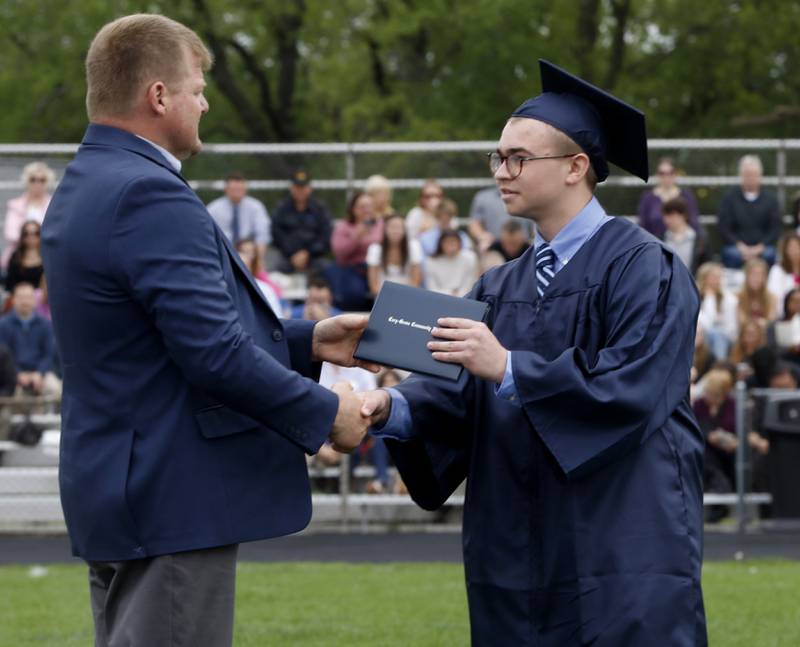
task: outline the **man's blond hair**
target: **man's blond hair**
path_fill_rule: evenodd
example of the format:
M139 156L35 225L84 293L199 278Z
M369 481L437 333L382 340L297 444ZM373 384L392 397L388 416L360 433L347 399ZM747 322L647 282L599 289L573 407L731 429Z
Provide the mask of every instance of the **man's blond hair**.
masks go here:
M87 111L90 121L102 118L128 116L134 108L137 95L150 84L159 80L165 83L178 83L186 73L186 50L195 57L204 71L212 66L213 57L195 32L178 22L160 15L148 14L135 14L120 18L104 26L93 39L86 60L87 95L86 99Z

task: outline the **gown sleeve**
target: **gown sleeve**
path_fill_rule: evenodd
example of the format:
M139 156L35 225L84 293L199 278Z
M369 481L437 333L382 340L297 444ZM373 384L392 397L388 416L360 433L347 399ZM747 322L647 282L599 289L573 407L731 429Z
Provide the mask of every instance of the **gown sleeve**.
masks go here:
M549 361L533 351L515 350L512 355L512 370L522 406L532 426L568 478L580 477L603 466L636 447L662 426L688 394L693 345L699 302L693 281L676 257L656 243L647 243L625 253L610 266L599 293L601 320L588 324L601 328L600 349L591 360L581 348L571 346Z
M476 391L475 378L463 370L460 379L456 381L413 375L394 388L401 393L408 403L413 426L413 437L405 441L386 438L385 443L404 481L413 500L421 507L427 510L434 510L441 507L467 476L470 452L476 414ZM467 294L467 298L479 298L481 281Z

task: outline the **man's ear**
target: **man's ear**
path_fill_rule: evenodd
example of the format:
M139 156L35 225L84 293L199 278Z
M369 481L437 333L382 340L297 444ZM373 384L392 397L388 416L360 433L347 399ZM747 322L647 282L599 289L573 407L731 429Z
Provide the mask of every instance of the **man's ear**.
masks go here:
M568 174L565 179L566 184L571 185L577 184L583 180L590 168L590 162L588 156L584 153L580 153L570 158Z
M147 88L147 102L148 106L153 113L159 115L165 115L168 102L166 85L161 81L155 81Z

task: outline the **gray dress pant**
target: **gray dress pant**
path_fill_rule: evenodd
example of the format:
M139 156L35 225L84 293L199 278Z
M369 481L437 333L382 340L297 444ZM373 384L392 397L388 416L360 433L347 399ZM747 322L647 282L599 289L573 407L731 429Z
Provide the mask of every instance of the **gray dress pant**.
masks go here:
M227 546L120 562L89 562L89 576L91 603L95 627L95 647L231 647L233 638L236 562L238 545Z

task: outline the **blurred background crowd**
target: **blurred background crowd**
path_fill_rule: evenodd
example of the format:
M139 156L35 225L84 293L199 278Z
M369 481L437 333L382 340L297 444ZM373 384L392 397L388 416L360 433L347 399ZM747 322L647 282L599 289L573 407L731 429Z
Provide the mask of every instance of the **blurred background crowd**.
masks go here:
M319 320L345 311L368 312L384 281L389 280L458 296L466 295L480 275L492 267L519 258L533 244L536 233L531 221L508 216L497 188L489 187L476 191L465 214L435 178L426 180L410 210L394 208L392 180L374 174L349 195L343 213L332 212L316 194L310 169L298 165L289 174L286 194L269 206L248 193L248 178L234 170L225 176L223 192L208 203L207 210L233 244L269 304L281 317ZM738 161L738 184L721 194L713 228L702 226L696 197L690 188L680 185L681 172L671 158L660 158L655 167L655 182L643 191L635 206L638 223L674 251L696 279L702 305L698 321L691 393L696 416L707 438L706 488L716 493L733 490L737 442L733 387L740 379L753 388L796 389L800 372L800 232L796 215L800 204L792 205L793 222L785 223L776 195L762 184L763 167L758 155L747 154ZM0 393L59 395L60 387L58 356L50 325L46 283L40 252L40 229L57 176L43 161L26 164L22 175L25 191L6 203L2 264L5 292L0 323ZM380 441L370 439L356 454L350 465L371 464L374 474L363 486L370 493L403 492L403 484L391 476L388 454ZM389 369L376 376L365 371L325 365L321 380L327 386L345 378L357 391L389 386L405 377L401 372ZM769 492L769 434L756 421L746 436L753 470L752 488ZM327 446L312 460L312 469L339 465L340 455ZM713 518L725 512L712 506L707 513Z

